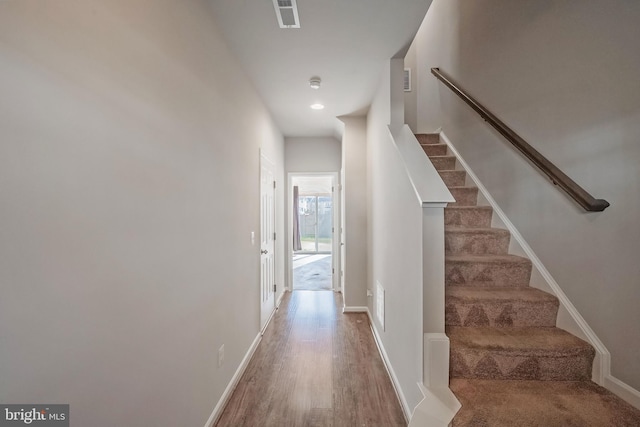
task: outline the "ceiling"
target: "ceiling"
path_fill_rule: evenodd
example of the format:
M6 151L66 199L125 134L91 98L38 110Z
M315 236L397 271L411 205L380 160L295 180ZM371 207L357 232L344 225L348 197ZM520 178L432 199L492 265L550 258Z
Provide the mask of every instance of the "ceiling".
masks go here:
M361 115L366 113L378 84L381 72L386 61L406 49L413 38L432 0L297 0L301 29L280 29L272 0L209 0L218 26L231 49L261 95L278 126L286 137L317 136L337 136L342 133L338 117L344 115ZM308 82L314 75L322 77L322 87L318 90L311 89ZM310 105L317 102L325 104L325 110L311 110Z

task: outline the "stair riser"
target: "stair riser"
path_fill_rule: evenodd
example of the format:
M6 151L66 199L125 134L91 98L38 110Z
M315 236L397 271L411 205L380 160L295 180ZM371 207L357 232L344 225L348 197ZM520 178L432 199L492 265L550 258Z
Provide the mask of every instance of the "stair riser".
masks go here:
M450 203L449 206L475 206L477 203L477 199L478 189L475 187L457 187L449 189L456 201L455 203Z
M452 378L511 380L577 381L588 381L591 376L591 368L594 356L593 348L589 351L571 352L565 355L552 353L533 356L518 354L518 352L506 352L498 349L492 350L465 348L460 348L452 341L450 359L450 374Z
M508 262L483 262L457 261L445 260L445 283L448 285L460 285L471 284L475 286L521 287L528 286L531 273L531 262L520 262L516 263Z
M447 326L488 327L551 327L555 326L558 309L558 301L532 302L515 300L511 301L483 301L465 302L448 299L445 310L445 321Z
M468 227L474 227L481 228L490 226L492 217L492 210L484 209L466 209L462 210L445 208L444 216L445 226Z
M472 254L476 255L491 254L498 255L507 253L510 239L510 235L506 233L493 234L491 233L478 233L470 232L466 233L454 232L449 232L445 231L445 253L450 254Z
M440 141L439 134L417 134L415 135L420 144L436 144L440 143Z
M466 171L439 171L439 173L444 182L447 187L461 187L465 185L466 175Z
M456 160L455 157L431 157L430 159L434 166L436 170L440 171L443 170L452 170L455 168L455 164Z
M447 154L447 148L448 148L446 144L426 144L422 145L422 147L425 152L428 156L443 156Z

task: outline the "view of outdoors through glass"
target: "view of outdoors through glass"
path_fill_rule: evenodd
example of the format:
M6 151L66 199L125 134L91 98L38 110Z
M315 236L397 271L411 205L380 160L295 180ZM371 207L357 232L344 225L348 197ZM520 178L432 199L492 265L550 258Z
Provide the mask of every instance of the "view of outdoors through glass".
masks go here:
M313 253L330 253L332 248L332 198L330 194L316 194L312 195L304 194L300 194L299 199L299 213L301 250L297 252Z

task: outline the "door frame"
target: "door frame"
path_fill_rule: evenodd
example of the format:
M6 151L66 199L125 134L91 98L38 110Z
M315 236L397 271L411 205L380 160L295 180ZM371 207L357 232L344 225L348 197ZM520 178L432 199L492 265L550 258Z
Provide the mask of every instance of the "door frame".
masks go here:
M324 176L331 177L333 190L332 195L332 202L333 206L332 213L332 262L332 290L335 292L341 292L340 281L340 273L341 269L340 260L340 229L341 195L340 176L338 172L289 172L287 175L287 211L286 215L287 221L286 234L286 250L287 258L285 263L287 270L287 290L293 291L293 269L292 258L294 253L292 244L293 238L293 218L292 214L293 204L293 177L305 177Z

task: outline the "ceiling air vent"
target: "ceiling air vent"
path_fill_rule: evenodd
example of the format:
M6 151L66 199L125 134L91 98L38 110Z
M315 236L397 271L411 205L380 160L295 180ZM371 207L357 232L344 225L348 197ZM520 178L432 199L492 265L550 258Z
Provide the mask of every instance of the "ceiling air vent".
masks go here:
M300 28L298 13L297 7L296 0L273 0L275 10L278 21L280 28Z

